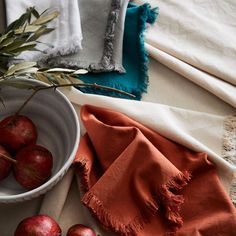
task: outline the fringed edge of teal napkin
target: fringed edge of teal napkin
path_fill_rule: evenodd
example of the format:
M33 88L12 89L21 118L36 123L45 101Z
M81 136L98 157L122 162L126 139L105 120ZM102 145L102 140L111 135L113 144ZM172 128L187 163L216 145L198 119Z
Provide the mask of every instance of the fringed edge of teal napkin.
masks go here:
M233 165L236 165L236 115L232 115L234 116L227 116L224 121L224 131L223 142L222 157L227 161ZM236 171L235 171L233 180L232 181L230 191L230 196L233 203L236 208Z
M147 92L147 88L149 83L148 69L149 59L148 53L145 47L145 40L144 33L146 29L147 23L152 24L156 21L159 11L158 7L156 7L152 9L150 5L151 4L146 3L140 7L141 14L140 15L140 23L141 31L139 39L140 49L140 54L141 68L140 70L142 74L140 75L145 79L140 84L139 88L141 93L137 98L139 100L141 100L142 93ZM134 3L129 3L132 4Z
M146 49L144 44L145 42L145 38L144 33L146 29L147 25L147 23L152 24L156 21L159 11L158 7L153 8L152 9L150 3L146 3L140 6L139 7L140 14L139 21L140 30L139 37L139 42L140 72L140 78L142 78L142 80L139 79L139 85L135 88L126 87L124 84L120 83L112 83L112 87L109 80L106 82L102 82L101 85L125 91L134 95L135 95L135 100L141 100L143 92L147 92L147 88L149 83L148 68L149 60L148 53ZM110 91L97 89L95 88L88 87L84 88L79 89L83 92L102 95L110 96L114 96L124 98L129 98L130 100L130 97L126 96L126 95ZM129 3L129 7L137 7L137 4L133 3ZM83 75L79 78L82 79L85 83L87 79L83 79ZM100 84L99 81L99 77L95 83Z

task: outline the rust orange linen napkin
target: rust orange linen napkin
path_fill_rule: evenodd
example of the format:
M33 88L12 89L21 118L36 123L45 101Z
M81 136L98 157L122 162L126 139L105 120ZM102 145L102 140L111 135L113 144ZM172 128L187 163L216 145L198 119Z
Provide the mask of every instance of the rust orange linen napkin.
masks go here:
M110 110L86 105L81 108L81 118L87 132L82 139L75 160L75 165L77 172L80 176L84 192L82 202L91 209L102 225L111 230L124 235L136 235L149 236L154 235L209 236L218 235L223 236L236 235L236 212L232 203L222 187L217 175L215 166L209 161L206 154L192 151L164 137L121 113Z

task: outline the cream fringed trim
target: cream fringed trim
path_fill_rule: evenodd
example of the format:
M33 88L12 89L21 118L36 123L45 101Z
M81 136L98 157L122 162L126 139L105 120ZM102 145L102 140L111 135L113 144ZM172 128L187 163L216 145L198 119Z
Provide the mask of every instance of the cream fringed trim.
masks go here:
M223 144L222 157L229 162L234 165L236 165L236 116L230 116L226 118L224 122L224 129ZM235 206L236 206L236 174L235 172L235 176L231 184L230 195L231 199Z
M223 145L223 149L222 154L224 159L228 161L232 164L236 165L236 116L230 116L226 118L224 122L224 128Z
M230 196L231 200L236 208L236 178L235 174L232 183L231 181Z

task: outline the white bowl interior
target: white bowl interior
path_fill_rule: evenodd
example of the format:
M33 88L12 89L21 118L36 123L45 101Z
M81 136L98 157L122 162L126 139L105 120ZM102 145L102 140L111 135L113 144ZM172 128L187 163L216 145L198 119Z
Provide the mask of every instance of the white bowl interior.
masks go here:
M28 116L36 125L38 132L38 138L37 143L47 148L53 154L53 167L51 179L55 182L58 176L64 172L63 168L68 168L72 162L78 143L79 135L79 127L76 114L72 106L62 93L56 90L48 89L50 90L43 90L38 92L22 111L20 114ZM5 107L1 106L0 109L0 120L7 116L14 114L32 92L32 90L18 89L12 87L4 86L0 93L4 101ZM30 191L23 189L15 180L12 174L4 180L0 182L0 203L2 198L5 202L8 198L13 199L32 194L31 192L35 194L37 192L37 188ZM45 186L47 189L47 182L38 188L41 192Z

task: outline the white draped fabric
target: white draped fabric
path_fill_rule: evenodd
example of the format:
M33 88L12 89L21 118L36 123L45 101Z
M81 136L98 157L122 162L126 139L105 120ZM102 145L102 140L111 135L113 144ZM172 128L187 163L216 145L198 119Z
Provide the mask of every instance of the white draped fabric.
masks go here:
M146 42L148 51L153 58L188 79L207 90L236 108L236 75L235 71L236 65L236 13L236 2L233 0L222 1L218 0L214 1L206 0L184 0L180 1L170 0L152 0L148 1L154 6L157 5L159 8L159 17L154 26L149 29L146 36ZM136 0L137 3L144 3L144 0Z

